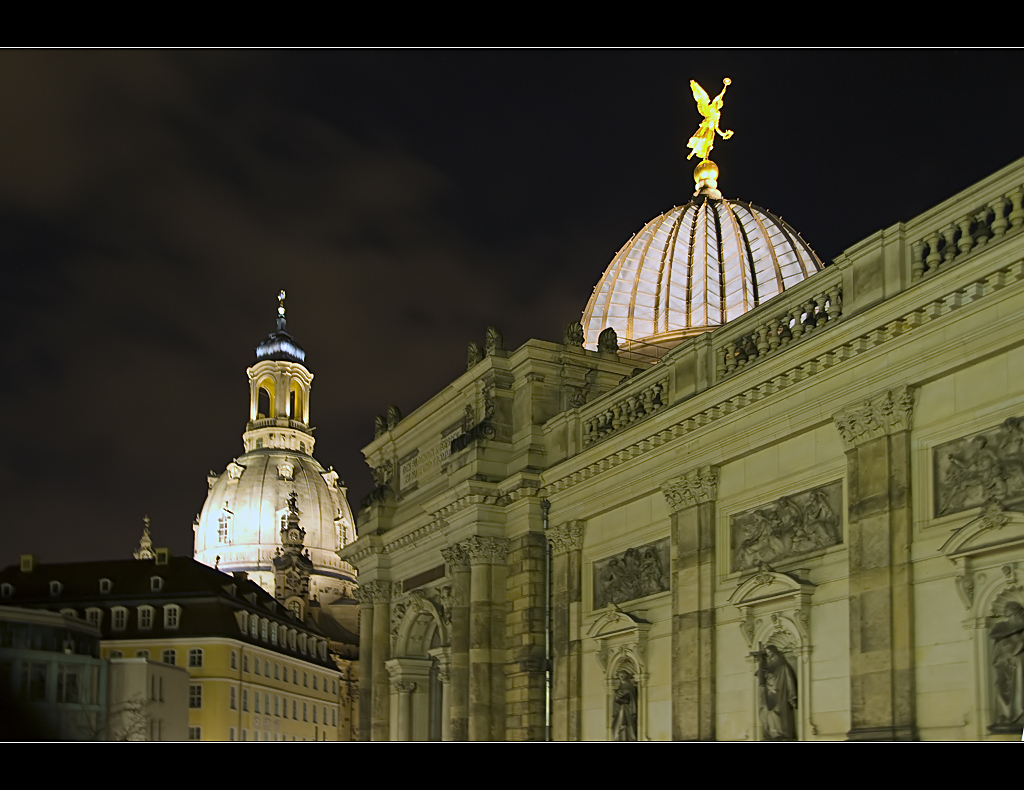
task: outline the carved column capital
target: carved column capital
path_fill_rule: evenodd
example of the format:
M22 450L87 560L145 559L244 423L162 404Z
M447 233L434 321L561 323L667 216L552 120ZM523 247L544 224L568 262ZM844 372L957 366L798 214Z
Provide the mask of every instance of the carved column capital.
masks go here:
M548 529L546 534L554 554L559 554L582 549L585 527L585 520L573 520Z
M661 488L672 511L677 513L687 507L716 500L719 477L719 466L710 465L696 468L680 476L663 482Z
M858 403L852 404L833 415L834 422L848 450L852 449L868 441L901 431L910 431L912 423L915 389L909 386L902 386L875 394Z
M473 536L462 542L471 564L497 564L504 563L508 542L505 538L477 536Z
M361 583L355 591L356 600L362 603L389 603L391 596L391 582L379 580Z
M392 685L395 690L401 693L410 693L416 690L417 684L411 681L395 681Z
M457 543L441 549L447 572L449 575L460 570L465 570L469 562L469 557L463 545Z

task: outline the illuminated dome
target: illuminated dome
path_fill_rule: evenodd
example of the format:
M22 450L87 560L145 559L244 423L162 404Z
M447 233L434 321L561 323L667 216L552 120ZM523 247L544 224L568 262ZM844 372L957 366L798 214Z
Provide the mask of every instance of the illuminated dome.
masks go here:
M726 323L822 269L822 263L791 226L763 209L742 201L721 199L718 189L703 189L690 203L674 208L648 223L621 248L605 271L587 305L582 320L587 347L596 347L598 336L607 327L614 328L622 348L669 345Z

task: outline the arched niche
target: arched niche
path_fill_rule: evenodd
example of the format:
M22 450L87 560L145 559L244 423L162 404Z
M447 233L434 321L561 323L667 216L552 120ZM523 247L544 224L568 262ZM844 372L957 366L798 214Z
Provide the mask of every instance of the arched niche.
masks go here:
M806 579L806 569L783 573L765 570L742 580L730 596L729 603L739 608L742 616L740 628L749 652L746 657L750 669L749 718L752 740L806 740L817 733L811 717L811 658L810 625L811 599L816 585ZM793 695L791 685L796 687Z
M632 694L635 700L635 738L640 741L647 740L647 721L649 678L646 653L648 633L652 625L644 618L645 612L635 612L629 613L617 610L610 610L603 613L588 629L587 637L597 642L597 656L604 672L605 684L607 736L608 740L626 740L619 714L627 692Z

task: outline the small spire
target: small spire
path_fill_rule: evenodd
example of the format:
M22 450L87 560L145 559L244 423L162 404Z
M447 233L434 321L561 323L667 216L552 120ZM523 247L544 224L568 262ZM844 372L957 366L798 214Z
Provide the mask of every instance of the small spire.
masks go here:
M147 514L143 519L144 525L142 535L139 542L139 548L133 552L134 558L138 560L155 559L155 554L150 533L150 519Z
M277 329L279 332L285 330L286 324L286 317L285 319L286 310L284 305L284 301L286 297L286 292L282 289L278 295L279 304L277 310Z

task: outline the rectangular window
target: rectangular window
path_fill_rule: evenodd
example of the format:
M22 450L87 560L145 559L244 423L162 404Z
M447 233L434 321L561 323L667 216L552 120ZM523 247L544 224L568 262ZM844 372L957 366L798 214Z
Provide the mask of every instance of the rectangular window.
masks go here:
M331 712L331 720L332 726L337 726L337 709L332 707Z
M304 671L303 676L303 685L304 687L308 687L308 673Z
M79 703L79 678L77 668L71 666L59 665L58 669L57 684L57 701L67 703Z
M243 671L247 673L249 672L249 655L243 655Z
M197 726L190 726L188 730L188 741L201 741L201 727Z
M169 605L164 608L164 627L170 629L176 629L179 625L180 617L179 619L180 610L177 605Z
M237 709L237 692L235 687L229 687L229 705L230 709L235 710Z
M298 719L297 714L297 702L293 700L292 709L292 718L296 720Z
M247 729L243 728L241 732L241 741L244 741L243 742L247 741Z
M264 673L267 678L271 678L271 663L269 660L265 660L264 665Z
M232 651L230 657L230 666L232 670L237 669L237 653L234 651Z
M280 668L279 664L275 662L274 667L274 679L279 681L280 677Z
M230 727L229 730L229 741L235 741L236 739L236 731L235 727Z
M189 650L189 658L188 667L200 668L203 667L203 650L199 648L194 648Z
M312 721L315 725L317 722L317 708L315 704L312 707Z
M249 709L249 704L248 689L242 689L241 696L242 706L242 710L247 712Z
M163 663L172 665L176 665L176 650L173 649L163 650L162 659Z
M113 621L113 628L116 630L124 630L126 626L127 613L125 609L121 608L117 608L112 611Z
M270 703L270 693L264 693L264 708L266 715L269 715L271 710Z
M308 721L307 705L308 705L305 701L303 704L303 721Z
M197 684L190 685L189 708L202 708L202 686Z
M298 675L297 670L293 669L293 682L296 686L298 683Z
M138 620L140 629L148 629L152 628L153 612L152 608L148 607L140 607L138 614Z
M31 663L25 665L22 673L21 696L32 701L44 701L46 697L46 687L47 665L43 663Z
M254 713L261 713L260 702L260 693L256 692L254 695Z
M313 679L313 688L314 690L318 690L318 677L317 677L314 672Z
M280 697L277 695L275 695L274 700L274 716L280 716Z

